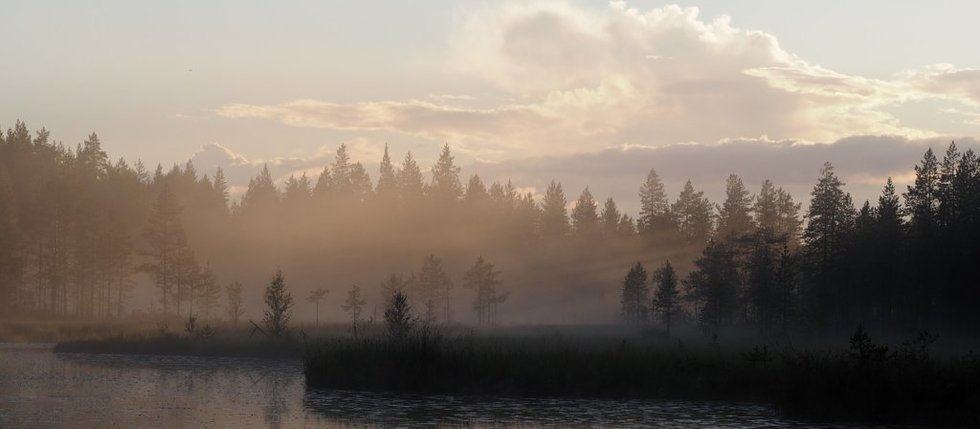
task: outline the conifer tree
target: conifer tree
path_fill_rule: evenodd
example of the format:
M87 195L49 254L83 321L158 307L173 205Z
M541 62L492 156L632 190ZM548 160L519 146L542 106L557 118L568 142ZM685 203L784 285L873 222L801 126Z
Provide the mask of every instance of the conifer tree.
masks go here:
M432 168L432 180L429 191L434 200L441 204L444 204L456 202L462 196L462 187L459 176L460 168L456 166L448 144L445 144L436 163Z
M433 254L431 254L425 258L416 283L420 299L426 307L426 318L431 321L440 319L448 324L451 320L452 312L451 306L452 300L451 293L453 285L443 268L442 261Z
M614 236L619 233L620 221L623 214L620 213L614 200L610 197L605 202L600 217L601 223L604 230L607 235Z
M663 185L656 171L651 169L640 189L640 215L637 221L637 226L641 233L670 234L676 229L676 223L671 213L669 201Z
M677 200L671 207L671 211L677 220L679 230L689 243L699 244L706 242L712 232L713 210L710 202L704 196L703 191L696 191L689 179L688 180Z
M501 283L499 278L500 272L495 270L494 264L486 263L481 255L471 268L465 273L463 287L476 291L476 297L473 304L473 309L477 314L478 324L494 325L497 321L497 305L507 299L507 295L498 293L497 288Z
M734 318L737 305L737 294L740 287L740 278L734 253L731 247L724 242L711 240L705 247L700 258L695 261L695 270L690 273L686 282L688 290L688 299L694 302L697 310L698 324L705 333L717 336L721 327L732 322Z
M843 189L844 183L835 175L832 164L827 162L821 170L820 177L811 194L812 198L807 215L808 223L804 232L805 251L807 255L810 276L807 301L810 306L811 317L820 329L827 329L833 324L843 322L840 308L835 307L842 294L841 278L846 248L846 239L853 229L855 212L850 195L845 193Z
M319 304L322 299L326 296L329 291L324 288L318 288L313 290L307 298L307 302L315 304L315 326L318 326L319 318Z
M560 183L551 181L546 191L541 207L541 236L552 239L562 237L567 233L569 226L566 206L567 202Z
M648 308L647 303L649 296L648 274L641 262L637 262L630 270L625 277L623 283L621 291L621 313L624 321L628 324L641 324L646 321Z
M170 297L174 291L176 278L180 255L185 252L186 244L183 227L180 218L180 214L183 209L177 202L175 197L168 185L164 183L152 208L143 236L148 247L140 253L150 260L140 266L140 270L149 274L160 293L160 300L164 315L169 314L171 301Z
M678 282L676 274L672 266L669 261L665 261L664 265L653 274L653 280L656 286L652 308L659 317L660 321L664 324L668 337L670 334L672 323L676 316L680 308Z
M599 222L599 216L597 212L597 203L587 186L578 199L571 213L572 226L577 233L582 234L590 234L596 230Z
M264 299L266 306L264 313L264 320L268 333L273 337L278 338L287 334L288 324L292 314L293 299L291 294L287 289L281 269L277 269L276 273L266 289Z
M752 200L741 179L736 174L731 174L727 180L726 185L726 198L723 204L718 207L718 218L717 237L724 239L730 237L736 237L744 235L750 232L754 227L753 221L750 213Z
M425 191L425 186L421 171L410 151L407 153L397 174L398 189L401 200L413 204L417 204L418 200L421 199Z
M398 187L395 168L392 163L390 158L388 145L386 144L384 149L384 153L379 168L379 177L376 188L376 195L384 201L392 201L397 197Z
M233 326L237 326L240 318L244 313L244 308L242 298L242 284L236 281L226 285L226 313L232 321Z
M351 318L353 334L356 339L358 336L358 327L360 316L366 301L362 296L360 287L354 284L348 292L347 298L342 306L342 310L348 314Z

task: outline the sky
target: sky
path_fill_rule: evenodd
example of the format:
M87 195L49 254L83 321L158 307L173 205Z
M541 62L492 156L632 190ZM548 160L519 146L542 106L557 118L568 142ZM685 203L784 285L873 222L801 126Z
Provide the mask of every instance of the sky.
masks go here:
M553 178L562 182L571 201L586 185L599 197L613 196L628 210L635 210L637 188L650 168L656 168L674 194L687 178L717 201L728 173L739 173L753 189L766 177L804 199L824 161L834 162L856 200L873 199L887 176L908 184L910 169L928 146L940 151L953 139L964 149L976 147L980 128L980 61L975 45L980 38L980 3L972 1L890 2L703 1L690 3L573 1L515 2L498 1L346 2L171 1L154 4L126 1L5 1L0 32L0 127L22 120L33 128L47 127L54 138L73 145L96 131L110 155L155 165L193 160L200 172L225 167L238 193L262 164L269 164L278 180L304 172L316 175L342 143L373 173L386 143L397 161L408 150L428 166L443 144L450 144L465 174L477 173L489 180L508 180L536 194Z

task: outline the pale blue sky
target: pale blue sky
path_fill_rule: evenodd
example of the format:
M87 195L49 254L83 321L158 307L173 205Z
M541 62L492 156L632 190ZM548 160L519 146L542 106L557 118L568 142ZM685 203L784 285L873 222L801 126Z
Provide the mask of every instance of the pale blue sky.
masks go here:
M386 141L399 153L412 148L425 160L444 140L442 131L420 130L433 124L313 126L289 124L285 112L264 117L252 112L235 119L215 113L227 105L242 104L264 109L307 98L350 108L354 103L421 101L442 106L508 109L513 102L537 110L549 106L543 87L523 92L508 84L514 77L489 78L472 69L462 72L448 59L461 22L503 2L468 1L382 2L322 1L263 2L251 1L175 1L154 3L127 1L32 1L3 1L0 45L0 126L9 127L19 118L33 127L47 126L55 138L74 145L90 131L98 131L111 155L167 164L188 159L205 144L218 144L255 161L286 157L311 158L342 142L363 141L366 155ZM763 31L777 38L780 48L807 63L856 79L892 79L900 72L944 62L963 70L980 68L978 51L980 3L973 1L732 1L706 0L680 4L700 7L699 21L710 22L722 14L732 17L731 27ZM874 104L886 116L866 133L902 134L906 130L934 135L976 135L980 122L956 119L967 101L916 100L897 102L902 90L885 85L891 101ZM605 128L622 126L621 132L603 135L605 146L647 143L635 136L650 135L655 144L688 141L713 144L720 137L757 137L823 139L823 135L790 129L784 122L742 130L722 127L708 137L638 129L635 124L602 124ZM466 124L446 135L458 136L464 148L459 159L473 161L485 139ZM599 84L561 87L554 90L612 88L642 97L641 83L628 77ZM806 111L806 116L833 123L842 122L860 105ZM606 1L567 1L568 8L601 19L610 7ZM523 146L516 143L486 156L499 160L524 157ZM633 0L627 6L646 11L666 5L662 2ZM861 125L843 124L833 138L865 132ZM465 94L474 100L439 101L438 94ZM610 76L630 76L620 63L613 70L601 69ZM718 124L744 120L715 111ZM980 84L968 76L959 88L980 88ZM583 146L570 153L593 152L604 146ZM788 105L803 105L813 100L781 100ZM704 78L702 89L720 81L716 78ZM697 63L708 70L714 63L710 59ZM540 144L561 146L568 138ZM777 88L781 77L766 77ZM965 118L980 118L968 108ZM529 132L517 130L511 135L526 136ZM514 120L526 126L532 119Z

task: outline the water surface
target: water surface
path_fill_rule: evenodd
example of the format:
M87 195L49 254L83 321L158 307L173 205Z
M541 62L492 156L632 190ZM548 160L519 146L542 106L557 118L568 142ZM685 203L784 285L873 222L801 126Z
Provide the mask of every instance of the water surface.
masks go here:
M54 354L48 345L0 345L0 427L162 428L319 427L552 427L763 428L859 427L842 425L819 425L782 419L768 407L757 404L634 400L626 401L456 397L388 394L306 389L300 361L233 358L72 354Z

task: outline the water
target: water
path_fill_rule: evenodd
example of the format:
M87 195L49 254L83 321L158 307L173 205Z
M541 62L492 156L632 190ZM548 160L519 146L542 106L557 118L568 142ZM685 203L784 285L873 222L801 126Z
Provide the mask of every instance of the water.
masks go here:
M454 397L386 394L306 389L300 361L235 358L56 354L46 345L0 345L0 428L40 427L118 428L365 427L540 427L774 428L817 427L813 424L783 420L767 407L755 404L709 402L576 400ZM848 427L826 425L818 427Z

